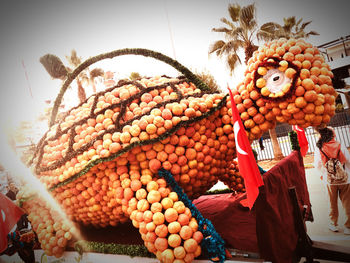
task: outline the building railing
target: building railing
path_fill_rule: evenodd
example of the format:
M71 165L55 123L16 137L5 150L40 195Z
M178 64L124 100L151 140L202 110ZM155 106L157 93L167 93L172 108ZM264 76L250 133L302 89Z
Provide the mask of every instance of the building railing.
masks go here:
M343 143L346 147L350 147L350 109L335 114L328 125L334 128L336 134L336 138ZM272 146L272 142L268 132L266 132L262 138L262 143L265 149L261 150L258 140L253 141L252 145L252 149L256 151L258 155L258 161L269 160L274 159L274 155ZM281 149L284 156L287 156L292 151L289 139L288 134L292 129L291 125L287 124L278 124L276 128L277 139ZM307 154L313 154L315 150L317 139L318 141L318 135L313 127L309 127L305 129L306 138L308 139L309 146Z

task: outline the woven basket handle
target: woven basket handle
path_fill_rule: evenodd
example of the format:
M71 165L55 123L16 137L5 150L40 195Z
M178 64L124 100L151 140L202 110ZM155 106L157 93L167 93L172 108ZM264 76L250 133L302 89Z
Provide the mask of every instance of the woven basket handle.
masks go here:
M55 123L59 107L62 101L64 94L73 80L85 69L94 63L95 63L104 59L111 58L124 55L139 55L147 57L151 57L164 62L168 64L180 72L190 81L198 88L203 91L210 91L210 88L193 73L187 68L181 64L177 61L161 53L154 51L146 49L138 48L128 48L116 50L106 53L101 54L90 58L86 60L82 63L72 72L68 73L67 77L60 90L60 91L55 100L50 120L50 127Z

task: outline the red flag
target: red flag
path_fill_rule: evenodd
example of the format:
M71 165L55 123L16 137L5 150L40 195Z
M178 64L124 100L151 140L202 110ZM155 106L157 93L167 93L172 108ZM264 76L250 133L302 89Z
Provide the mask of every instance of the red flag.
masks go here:
M235 141L238 160L239 168L240 173L244 179L247 196L248 205L251 210L259 193L259 186L264 184L254 157L251 147L250 143L247 136L235 103L233 99L232 93L229 87L228 88L230 94L232 110L232 115L234 126Z
M0 253L4 251L7 247L7 236L8 234L24 213L22 209L15 205L15 203L10 199L6 196L4 194L0 193Z
M303 157L304 156L305 156L308 150L308 142L305 133L304 129L301 128L297 125L293 125L292 127L295 132L296 130L298 141L299 141L300 151Z

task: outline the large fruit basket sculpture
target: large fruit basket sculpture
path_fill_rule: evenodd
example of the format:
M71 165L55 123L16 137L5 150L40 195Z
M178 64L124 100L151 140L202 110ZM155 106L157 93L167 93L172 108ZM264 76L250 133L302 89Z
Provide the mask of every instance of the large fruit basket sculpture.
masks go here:
M206 225L200 222L194 211L163 177L157 175L160 170L168 172L191 200L208 191L219 179L234 188L236 184L234 175L238 175L237 163L233 161L236 155L232 118L231 101L226 94L212 91L189 70L169 57L153 51L142 49L122 49L90 58L69 74L55 103L59 105L66 88L83 69L100 60L128 54L141 55L158 59L176 68L183 76L175 78L165 76L139 79L135 81L120 81L117 85L95 94L79 105L73 108L59 121L55 121L57 111L53 113L52 126L39 142L33 161L33 170L42 183L58 202L66 217L58 214L42 199L34 196L23 204L43 249L48 255L61 256L67 244L78 232L76 227L68 225L68 220L98 227L115 226L128 220L138 229L147 249L164 262L190 262L201 253L201 245L209 236L205 232ZM250 140L258 139L265 132L275 127L277 122L285 122L303 127L325 125L335 113L334 101L337 94L332 86L332 72L316 48L302 40L280 39L261 46L249 61L244 80L233 92L234 99ZM19 199L26 194L22 190Z

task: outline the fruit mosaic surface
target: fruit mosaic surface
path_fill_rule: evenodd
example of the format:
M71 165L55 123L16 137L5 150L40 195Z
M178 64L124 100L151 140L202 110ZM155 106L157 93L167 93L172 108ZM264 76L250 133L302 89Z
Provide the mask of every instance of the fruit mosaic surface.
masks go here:
M195 198L204 193L220 180L236 191L244 191L244 184L239 172L237 162L233 160L236 156L231 107L231 102L227 94L202 91L185 77L171 78L163 75L129 82L125 81L92 96L80 105L72 109L44 135L37 148L33 168L37 176L58 202L69 220L98 227L113 226L130 220L139 231L147 249L164 262L190 262L201 253L201 242L203 235L198 229L198 223L178 196L157 173L161 167L169 171L190 198ZM325 125L334 114L336 93L332 86L332 73L317 49L304 41L280 39L260 47L249 61L243 82L232 92L249 139L253 141L280 122L285 122L303 127ZM56 219L60 217L41 199L33 197L23 203L44 251L50 255L61 256L67 244L77 231L75 226L70 227Z

